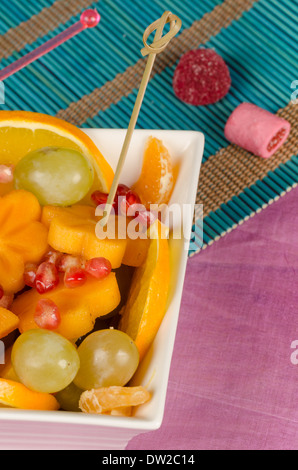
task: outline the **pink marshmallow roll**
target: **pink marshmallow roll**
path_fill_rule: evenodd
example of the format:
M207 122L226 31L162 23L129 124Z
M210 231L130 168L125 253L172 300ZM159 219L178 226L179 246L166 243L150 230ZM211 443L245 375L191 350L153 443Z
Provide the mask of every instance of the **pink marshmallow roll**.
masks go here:
M288 137L291 126L289 122L284 119L265 110L251 103L242 103L234 110L228 119L225 128L224 133L227 140L258 156L265 158L269 158L278 150Z

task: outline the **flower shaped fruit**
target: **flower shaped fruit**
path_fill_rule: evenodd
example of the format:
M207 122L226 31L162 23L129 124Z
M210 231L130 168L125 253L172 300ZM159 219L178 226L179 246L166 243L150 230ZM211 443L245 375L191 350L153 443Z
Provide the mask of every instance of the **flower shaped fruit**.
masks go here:
M11 192L0 199L0 282L5 292L12 293L16 293L24 287L23 275L26 262L32 263L39 262L46 252L48 247L47 238L48 232L46 227L40 222L41 214L41 208L38 201L34 195L26 191L21 190Z

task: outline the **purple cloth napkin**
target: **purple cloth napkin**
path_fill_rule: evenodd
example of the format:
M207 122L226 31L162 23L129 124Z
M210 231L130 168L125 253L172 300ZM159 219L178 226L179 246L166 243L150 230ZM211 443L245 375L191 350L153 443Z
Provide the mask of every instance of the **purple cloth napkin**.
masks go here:
M298 366L292 363L296 356L291 346L298 336L298 192L297 188L213 245L189 260L169 384L164 422L159 430L138 436L130 441L127 449L159 450L164 449L184 450L219 449L260 450L279 449L296 450L298 446L298 409L297 402L298 380Z

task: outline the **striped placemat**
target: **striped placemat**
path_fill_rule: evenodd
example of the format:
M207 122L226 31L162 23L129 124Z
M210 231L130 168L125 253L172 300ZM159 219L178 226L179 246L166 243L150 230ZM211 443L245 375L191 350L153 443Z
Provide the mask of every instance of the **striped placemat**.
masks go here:
M200 2L189 0L102 0L95 2L88 0L37 0L31 1L12 0L0 4L0 66L4 67L77 21L83 8L96 8L102 16L100 26L91 30L87 30L6 81L6 103L0 109L22 109L52 114L82 127L127 128L145 63L140 54L144 29L168 9L182 18L183 28L164 53L158 56L138 122L138 128L189 129L203 131L206 141L198 192L197 202L204 205L203 241L199 237L202 228L200 218L194 224L189 254L193 255L230 231L296 186L298 182L297 113L298 106L291 103L292 83L297 77L297 28L295 7L292 0L207 0ZM232 86L228 95L218 103L203 107L193 107L180 102L173 93L172 80L175 68L181 55L189 50L201 46L214 48L225 60L231 72ZM223 131L226 120L235 107L243 101L252 102L289 120L292 125L292 131L286 144L269 160L262 160L228 143L224 137Z

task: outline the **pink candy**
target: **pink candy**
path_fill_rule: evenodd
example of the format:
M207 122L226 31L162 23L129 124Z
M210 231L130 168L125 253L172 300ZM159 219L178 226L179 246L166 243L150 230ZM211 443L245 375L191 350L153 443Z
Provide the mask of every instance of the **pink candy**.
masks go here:
M261 108L251 103L242 103L231 114L226 124L224 133L227 140L258 156L265 158L271 157L285 141L289 134L291 126L289 122L284 119Z

